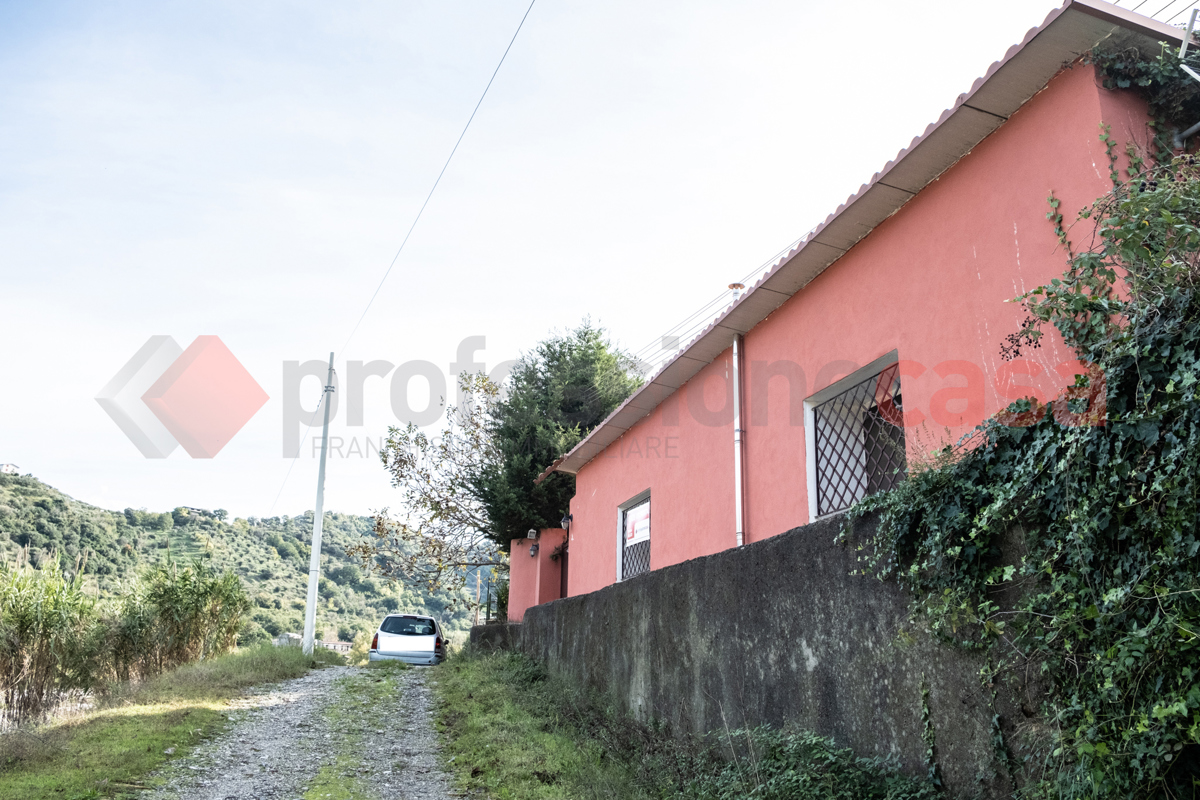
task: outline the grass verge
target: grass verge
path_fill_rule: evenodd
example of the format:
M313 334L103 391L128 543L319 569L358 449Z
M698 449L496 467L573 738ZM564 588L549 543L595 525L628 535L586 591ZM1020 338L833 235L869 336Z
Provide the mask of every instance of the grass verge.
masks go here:
M433 670L438 726L445 754L461 790L483 790L496 800L547 800L607 798L636 799L669 796L674 780L665 773L657 777L646 773L647 768L673 774L681 753L669 738L621 717L594 697L579 691L547 673L526 657L507 653L481 654L467 648ZM638 758L629 758L631 750L639 751Z
M227 721L228 701L246 687L298 677L316 664L341 662L340 656L319 650L314 661L296 648L266 646L239 651L203 662L183 666L141 683L117 687L100 701L95 709L80 717L26 729L0 737L0 798L17 800L83 800L87 798L124 797L144 787L143 777L173 755L183 755L195 744L219 730Z
M433 670L443 748L461 790L482 790L496 800L638 800L653 798L683 797L717 800L931 800L939 795L931 783L899 774L890 763L860 758L829 740L807 732L764 729L733 731L709 743L672 735L667 729L634 721L596 693L585 691L518 654L473 652L468 648Z

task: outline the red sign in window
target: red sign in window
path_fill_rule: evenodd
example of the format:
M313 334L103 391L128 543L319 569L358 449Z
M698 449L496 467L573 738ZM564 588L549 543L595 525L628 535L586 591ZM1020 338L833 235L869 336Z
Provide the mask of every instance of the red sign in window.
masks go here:
M650 500L646 501L625 511L624 524L625 541L627 545L650 539Z

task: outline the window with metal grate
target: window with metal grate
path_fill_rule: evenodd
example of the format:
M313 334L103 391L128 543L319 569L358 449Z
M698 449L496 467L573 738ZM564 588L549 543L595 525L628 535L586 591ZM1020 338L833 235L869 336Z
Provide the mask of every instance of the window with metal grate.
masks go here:
M894 487L905 475L906 467L904 430L902 426L902 403L898 365L894 364L813 408L816 461L817 514L825 515L846 509L865 496Z
M642 573L649 571L650 544L649 540L626 545L623 550L623 558L622 573L624 580Z
M650 502L649 497L622 511L622 550L621 579L627 579L648 571L650 567Z

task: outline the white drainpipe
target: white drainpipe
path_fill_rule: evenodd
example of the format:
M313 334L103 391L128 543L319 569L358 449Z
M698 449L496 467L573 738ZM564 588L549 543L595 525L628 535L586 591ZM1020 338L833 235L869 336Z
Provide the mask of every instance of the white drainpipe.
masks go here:
M734 461L736 545L740 548L744 543L743 473L742 448L741 381L739 364L742 341L741 334L735 334L733 339L732 358L733 406L734 430Z

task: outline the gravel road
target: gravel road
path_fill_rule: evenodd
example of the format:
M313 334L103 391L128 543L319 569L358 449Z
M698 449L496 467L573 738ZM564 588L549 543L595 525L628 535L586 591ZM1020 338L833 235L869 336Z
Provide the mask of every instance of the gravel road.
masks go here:
M325 796L320 787L336 782L340 797L416 800L439 800L456 797L450 777L441 767L433 721L433 702L425 670L415 669L383 675L353 667L317 669L298 679L263 688L234 702L230 725L223 734L198 746L189 756L172 760L154 776L166 782L141 794L142 800L291 800ZM387 692L384 700L363 701L352 688L391 679L398 691Z

